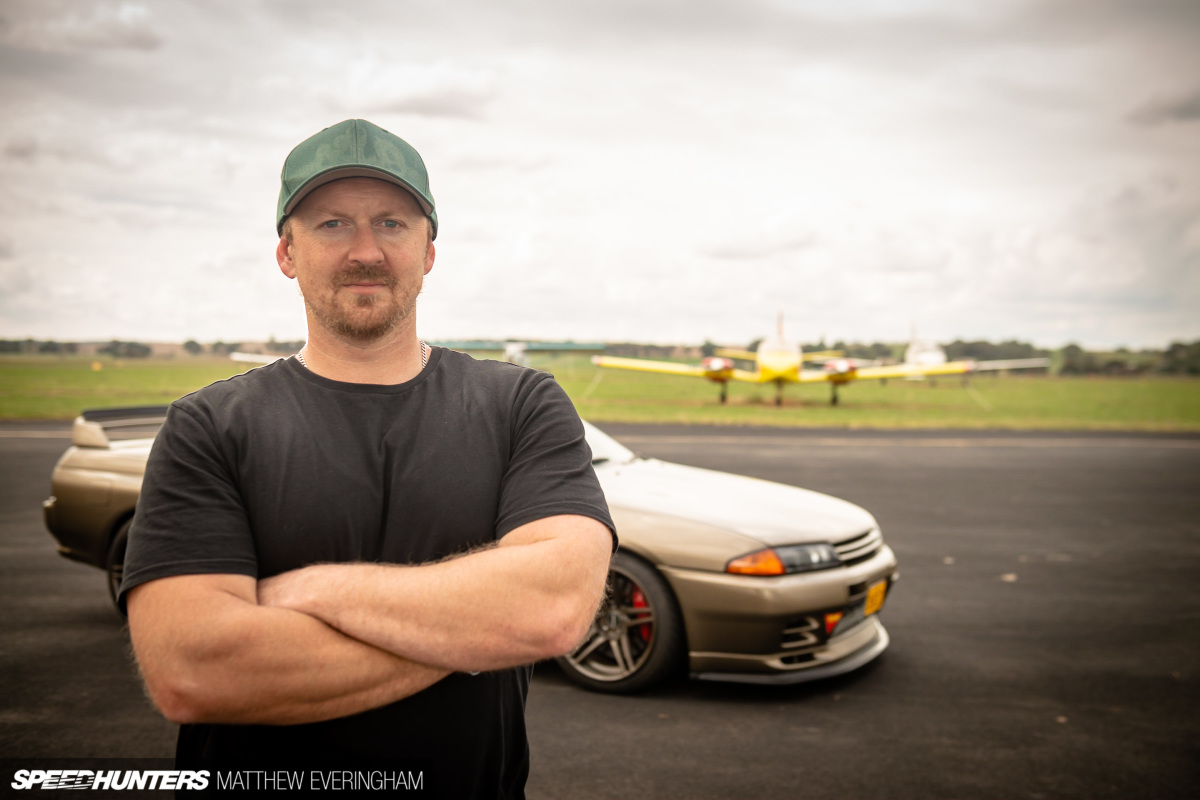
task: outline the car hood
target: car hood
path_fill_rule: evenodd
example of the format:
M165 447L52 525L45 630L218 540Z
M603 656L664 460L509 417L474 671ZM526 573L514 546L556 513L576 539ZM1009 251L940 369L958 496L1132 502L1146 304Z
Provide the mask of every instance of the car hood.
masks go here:
M623 463L604 463L596 465L596 472L610 506L673 516L725 529L757 540L769 546L820 541L837 542L860 535L876 525L873 515L857 505L817 492L758 479L649 459L638 459Z

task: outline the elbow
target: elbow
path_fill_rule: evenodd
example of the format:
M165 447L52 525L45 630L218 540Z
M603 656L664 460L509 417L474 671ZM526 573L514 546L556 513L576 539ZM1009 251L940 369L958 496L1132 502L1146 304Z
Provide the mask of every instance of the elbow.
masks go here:
M603 565L577 583L574 590L560 595L554 602L547 605L554 610L548 617L548 623L545 630L547 637L547 651L541 658L554 658L568 654L576 650L592 628L606 590L607 576L607 558Z
M571 653L578 647L592 626L596 612L596 605L589 601L585 602L577 598L563 600L553 614L546 615L547 623L543 631L544 637L539 658L554 658Z
M153 684L148 681L146 685L148 695L161 714L169 721L176 724L194 724L204 721L203 705L197 692L177 683L160 681Z
M210 692L206 692L202 684L180 673L169 676L144 676L147 694L160 713L169 721L176 724L193 724L218 721L221 716L217 703L219 699Z

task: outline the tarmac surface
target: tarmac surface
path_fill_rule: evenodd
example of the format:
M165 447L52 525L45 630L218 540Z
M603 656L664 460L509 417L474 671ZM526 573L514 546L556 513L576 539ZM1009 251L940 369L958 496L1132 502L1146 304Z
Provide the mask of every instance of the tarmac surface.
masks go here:
M842 431L611 425L604 428L642 455L760 477L834 494L870 509L899 558L901 575L881 615L893 642L883 657L855 673L821 682L778 688L679 681L635 697L589 694L566 682L553 664L538 665L527 714L533 759L529 798L1184 798L1200 793L1200 437L1184 435ZM111 607L100 571L59 558L40 518L51 468L68 443L62 423L0 423L0 757L170 757L175 731L146 702L129 659L127 632Z

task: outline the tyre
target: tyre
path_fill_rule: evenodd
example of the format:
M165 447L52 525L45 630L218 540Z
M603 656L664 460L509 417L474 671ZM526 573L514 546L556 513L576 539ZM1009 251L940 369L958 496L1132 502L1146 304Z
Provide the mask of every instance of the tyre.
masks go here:
M114 537L107 555L105 566L110 597L118 612L125 616L124 612L117 605L117 598L123 574L124 562L128 539L128 533L131 526L132 518L123 523Z
M573 652L556 660L567 678L578 685L600 692L625 693L643 690L677 673L682 664L686 642L677 602L665 581L652 566L633 556L619 552L611 562L606 594L595 619L579 647Z

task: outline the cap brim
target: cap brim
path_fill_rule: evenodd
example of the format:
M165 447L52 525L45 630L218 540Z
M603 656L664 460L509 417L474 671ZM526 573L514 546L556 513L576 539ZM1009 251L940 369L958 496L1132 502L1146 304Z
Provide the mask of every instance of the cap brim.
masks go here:
M383 180L394 184L404 189L412 195L426 216L432 213L432 207L413 186L396 176L381 170L360 166L334 168L318 174L297 189L284 207L283 218L291 214L294 210L307 195L319 187L337 180L347 178L362 177Z

